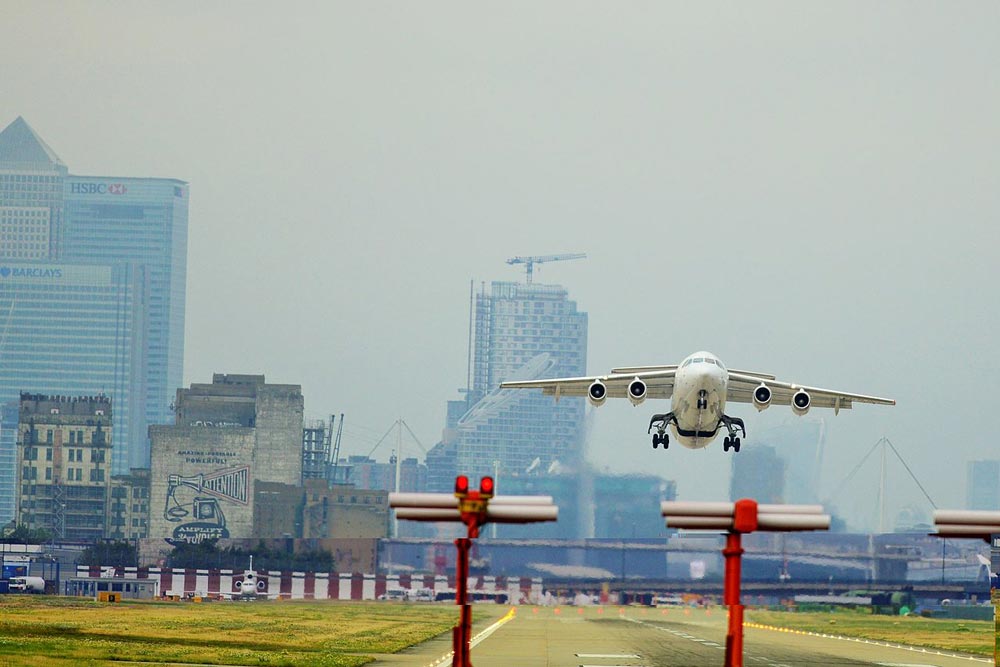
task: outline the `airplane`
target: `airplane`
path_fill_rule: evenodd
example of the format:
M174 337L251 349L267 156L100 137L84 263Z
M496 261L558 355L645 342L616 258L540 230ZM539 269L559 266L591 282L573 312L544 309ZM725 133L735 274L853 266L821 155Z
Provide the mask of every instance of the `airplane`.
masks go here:
M724 438L723 449L739 452L742 438L747 436L743 419L725 414L726 402L751 403L761 412L773 404L789 405L795 414L803 416L813 407L832 408L837 415L841 409L851 409L853 402L895 406L895 400L805 386L779 381L771 374L727 369L718 357L708 351L699 351L689 356L677 365L623 367L614 369L608 375L600 376L501 382L500 389L521 389L540 388L545 395L554 395L557 401L562 396L586 396L592 405L601 406L608 397L628 398L635 407L648 398L671 400L671 411L652 415L647 433L652 433L652 445L655 450L661 444L664 450L669 446L668 426L682 446L692 449L704 448L713 441L723 425L729 434Z
M253 568L253 557L251 554L249 569L244 570L243 579L234 579L233 585L237 592L232 599L252 600L263 599L267 599L267 583L266 579L261 579L258 574Z

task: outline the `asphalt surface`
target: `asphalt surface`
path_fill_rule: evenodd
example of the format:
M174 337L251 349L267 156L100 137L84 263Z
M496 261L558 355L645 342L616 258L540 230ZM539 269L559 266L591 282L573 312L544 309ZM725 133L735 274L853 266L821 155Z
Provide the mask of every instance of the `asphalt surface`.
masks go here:
M495 627L472 648L471 656L474 667L718 667L723 664L726 627L725 610L639 608L635 607L527 607L519 607L513 616ZM993 664L991 660L969 656L941 655L930 652L748 627L745 631L744 666L749 667L788 667L811 666L844 667L870 666L893 667L976 667ZM450 637L443 636L399 654L383 656L374 664L413 667L449 666ZM491 627L488 620L474 627L474 635Z

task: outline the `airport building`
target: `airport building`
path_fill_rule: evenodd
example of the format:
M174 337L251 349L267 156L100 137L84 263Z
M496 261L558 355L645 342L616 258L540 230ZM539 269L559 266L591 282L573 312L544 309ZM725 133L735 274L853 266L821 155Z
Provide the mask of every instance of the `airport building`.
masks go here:
M150 427L151 450L149 538L197 542L205 539L254 537L254 505L256 480L294 487L301 485L304 402L300 386L267 384L263 375L236 375L214 374L212 384L192 384L190 388L177 390L174 426L155 425Z
M531 470L553 471L577 468L583 445L584 398L565 398L557 402L539 392L500 392L498 386L504 380L584 375L586 371L588 318L561 286L525 283L495 282L475 296L474 303L470 377L465 399L448 403L448 419L442 441L428 453L428 485L432 491L449 491L458 472L474 478L489 474L502 477Z
M111 477L110 466L112 446L112 404L107 396L72 397L23 394L20 399L18 434L18 448L17 487L19 491L15 521L31 529L48 531L56 540L93 542L104 537L108 492Z

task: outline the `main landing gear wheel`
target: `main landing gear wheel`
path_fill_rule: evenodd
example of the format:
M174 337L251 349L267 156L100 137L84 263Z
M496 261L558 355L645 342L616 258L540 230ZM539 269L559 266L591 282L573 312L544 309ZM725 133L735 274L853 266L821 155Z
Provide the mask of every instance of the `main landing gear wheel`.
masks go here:
M723 444L724 452L725 452L732 448L734 452L739 452L740 448L741 442L739 437L735 437L731 438L727 436L724 440Z
M665 451L669 447L669 435L665 433L662 434L658 433L654 433L652 437L652 445L655 450L661 443Z

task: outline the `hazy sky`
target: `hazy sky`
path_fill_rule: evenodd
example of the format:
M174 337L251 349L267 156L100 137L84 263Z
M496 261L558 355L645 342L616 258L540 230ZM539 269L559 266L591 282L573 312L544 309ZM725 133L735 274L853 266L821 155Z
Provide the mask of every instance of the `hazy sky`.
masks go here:
M76 174L176 177L191 182L185 382L207 382L213 372L265 373L270 381L302 384L308 416L347 413L343 453L366 453L397 417L403 417L428 448L439 439L447 401L465 384L469 283L523 277L503 260L514 255L587 252L588 260L542 265L535 281L563 283L590 318L589 371L597 374L617 365L676 362L697 348L715 351L731 367L773 372L784 380L897 398L897 408L862 406L828 419L826 493L830 492L881 436L888 435L940 506L963 506L966 460L999 456L991 430L1000 376L997 248L1000 241L1000 4L993 2L668 3L664 2L377 3L0 2L0 127L22 115ZM681 498L723 499L727 493L730 457L720 449L652 451L645 430L656 405L619 402L594 411L589 456L599 467L622 471L652 471L677 480ZM874 520L877 465L837 498L855 523ZM749 437L791 417L788 409L736 409L748 421ZM889 480L896 508L922 497L898 465Z

